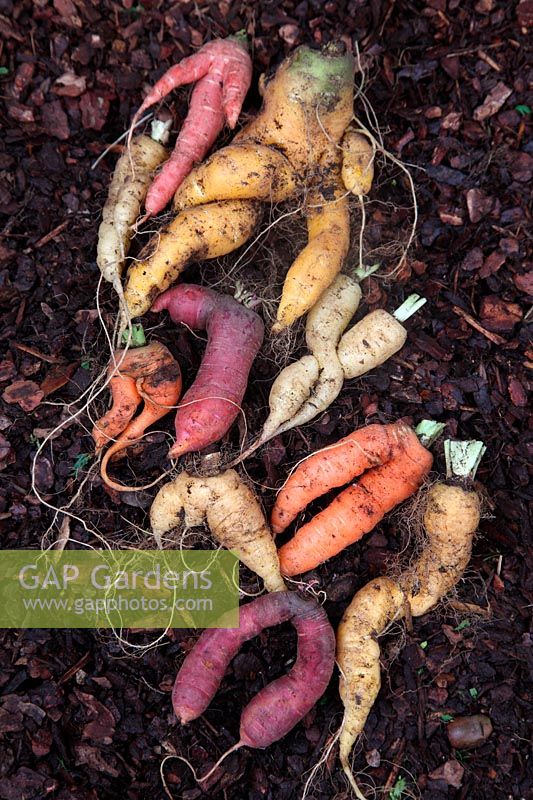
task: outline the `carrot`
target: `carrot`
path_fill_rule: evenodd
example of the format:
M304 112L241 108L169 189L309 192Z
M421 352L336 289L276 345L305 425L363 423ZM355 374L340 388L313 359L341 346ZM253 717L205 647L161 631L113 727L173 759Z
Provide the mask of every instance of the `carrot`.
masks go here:
M148 108L162 100L171 91L185 84L196 83L190 99L189 112L179 133L173 153L151 185L145 200L146 213L151 216L160 212L167 204L194 164L201 161L212 146L227 120L230 128L234 129L252 78L252 65L248 52L244 33L208 42L199 51L168 70L149 92L133 119L132 128Z
M277 592L258 598L240 609L239 627L235 629L210 629L203 632L194 647L187 655L177 675L172 694L173 708L182 725L199 717L206 709L216 693L231 659L236 655L243 643L260 634L265 628L291 621L298 634L298 650L296 660L289 673L265 686L248 704L241 714L239 742L232 750L242 746L265 748L286 735L311 709L327 688L333 670L335 638L325 612L313 599L305 598L294 592Z
M342 676L339 683L339 692L345 711L340 730L339 741L339 755L342 767L357 797L364 799L353 777L349 764L349 756L355 740L362 730L381 686L380 659L380 648L376 639L393 621L403 618L408 601L397 581L383 577L370 582L357 593L346 610L337 631L337 657Z
M327 409L340 393L344 380L344 373L337 355L337 345L344 330L357 309L361 296L361 292L358 282L346 275L338 275L309 312L306 319L306 344L319 365L319 373L316 380L309 388L309 394L296 413L282 423L276 433L281 433L293 428L307 423L323 411Z
M368 194L372 184L374 173L375 148L366 136L359 133L350 126L344 135L342 142L343 155L342 176L344 186L353 194L360 197Z
M160 547L163 535L180 524L183 512L186 528L195 527L207 523L215 539L225 547L234 551L242 563L262 578L267 591L281 591L286 588L281 576L277 551L265 517L255 495L234 470L227 470L219 474L204 477L191 475L182 471L177 478L160 489L150 509L150 524L157 543Z
M107 473L108 464L111 458L116 458L125 448L141 439L145 430L172 410L180 396L182 383L179 365L165 346L158 342L153 342L149 345L131 349L125 354L119 350L114 352L114 357L108 368L108 374L118 370L118 374L111 379L110 383L113 400L113 405L109 412L96 422L92 432L98 452L108 440L117 439L107 450L102 460L100 471L104 483L117 491L131 491L130 487L124 486L110 479ZM142 399L145 402L138 417L133 416Z
M347 275L339 275L307 315L306 324L306 342L311 354L305 356L285 367L275 379L269 395L269 415L258 438L240 456L234 463L242 461L272 437L309 421L327 408L339 394L344 380L344 372L337 356L337 346L342 333L356 310L361 296L359 284Z
M277 313L277 320L272 329L273 333L280 332L313 307L323 293L336 278L342 267L348 252L350 240L350 226L348 201L342 188L337 186L332 192L323 191L310 192L308 196L307 219L308 242L291 266L287 273ZM325 200L332 194L334 198Z
M287 158L280 152L264 145L247 143L229 145L216 152L206 161L198 166L182 183L174 198L173 207L178 211L190 207L227 199L256 200L275 202L282 201L295 191L298 185L298 179Z
M381 365L402 348L407 338L407 329L400 323L405 321L425 304L426 300L414 293L392 314L383 309L376 309L368 314L345 333L340 340L337 349L337 357L342 367L346 380L358 377Z
M194 383L185 394L177 410L175 419L176 441L169 453L170 457L176 458L188 452L205 449L208 445L220 440L229 429L239 413L248 382L249 371L263 340L264 326L259 316L253 311L243 306L229 295L221 295L212 290L195 285L181 284L159 297L152 307L153 312L168 309L173 322L185 324L195 330L207 330L208 342L202 362Z
M142 399L138 392L135 379L125 374L120 374L110 378L109 387L112 397L112 408L95 423L92 432L96 454L100 451L105 444L107 444L125 430L134 415L136 410ZM121 350L115 352L115 359L120 360L121 356ZM110 364L108 372L115 369L114 364Z
M243 128L228 147L214 154L208 162L193 169L177 191L174 202L179 212L172 226L172 236L167 228L155 243L153 255L131 267L126 293L126 300L132 317L146 312L151 300L177 277L193 252L200 258L212 258L218 248L221 235L228 229L240 228L243 237L235 237L234 249L251 236L253 225L245 231L242 221L246 208L256 220L259 214L255 204L296 200L300 202L307 219L308 243L288 272L274 328L276 332L290 325L309 310L338 275L348 251L350 234L347 193L342 181L343 155L341 141L353 114L353 91L354 59L342 43L330 43L320 51L300 46L281 64L272 80L263 85L263 106L256 118ZM209 236L198 230L192 210L217 213L218 222Z
M345 711L339 738L341 765L357 797L364 800L364 796L357 785L350 768L349 759L354 742L362 732L370 710L380 689L380 650L377 640L391 622L409 616L420 616L432 609L459 581L471 557L472 541L480 519L480 504L478 495L472 488L472 480L485 448L481 442L452 443L448 440L444 444L449 476L454 482L434 484L427 492L423 521L426 537L423 550L411 565L395 578L380 578L369 583L358 592L346 610L337 632L337 658L341 675L339 688Z
M147 257L146 252L153 250L153 242L149 242L148 246L134 266L130 268L124 292L130 315L136 317L146 313L157 296L170 287L191 260L212 259L228 254L245 242L253 232L260 217L261 209L258 203L233 200L201 205L183 211L157 235L157 250Z
M329 448L314 456L318 461L318 481L314 480L312 466L306 469L306 476L300 481L298 468L289 480L295 488L297 501L293 504L290 487L286 486L277 498L272 514L272 526L275 533L280 532L308 502L328 490L360 475L359 481L341 492L326 508L298 530L291 540L279 549L279 554L282 574L291 576L307 571L335 555L373 529L385 514L416 491L431 468L433 459L431 454L421 443L412 429L402 423L388 427L384 439L377 439L378 449L367 450L368 434L352 433L352 443L342 440L340 451L347 459L336 470L322 466L331 457ZM347 461L350 456L353 469L349 471ZM342 456L336 455L336 464ZM340 483L341 474L344 480Z
M280 534L311 501L333 489L344 485L366 470L384 464L392 458L398 435L404 426L399 422L387 425L373 424L358 429L333 445L317 452L304 460L290 476L278 494L272 513L271 522L274 534Z
M164 145L168 137L168 124L155 121L152 125L152 137L141 135L134 138L128 150L122 154L116 165L102 214L102 220L98 232L97 255L97 264L105 280L111 282L120 296L123 292L120 280L133 233L133 226L139 216L141 204L147 192L155 169L169 157Z

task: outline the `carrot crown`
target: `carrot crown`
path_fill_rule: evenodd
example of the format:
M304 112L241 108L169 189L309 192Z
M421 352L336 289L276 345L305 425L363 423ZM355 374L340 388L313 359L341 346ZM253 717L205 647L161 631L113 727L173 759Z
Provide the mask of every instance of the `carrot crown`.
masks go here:
M430 420L422 420L415 429L415 431L421 443L425 448L429 448L440 435L442 431L445 427L445 423L440 423Z
M314 50L305 45L297 48L287 61L287 75L290 79L290 91L294 98L305 104L315 104L320 101L322 105L335 104L346 89L352 89L355 64L352 54L344 48L344 52L340 52L340 48L331 46L320 50Z
M234 41L243 47L248 51L249 47L248 41L248 37L245 29L242 29L237 32L227 37L227 41Z
M444 451L446 466L446 474L448 479L456 477L473 480L480 462L486 450L486 447L483 442L474 440L468 441L453 441L448 439L444 441Z
M122 334L122 342L126 345L128 345L133 348L144 346L146 345L146 340L142 324L138 323L132 323L131 332L129 330L125 330Z

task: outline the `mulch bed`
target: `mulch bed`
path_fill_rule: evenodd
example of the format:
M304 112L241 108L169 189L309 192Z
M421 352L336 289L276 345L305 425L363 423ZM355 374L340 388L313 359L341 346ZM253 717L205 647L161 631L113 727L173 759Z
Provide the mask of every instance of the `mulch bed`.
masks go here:
M367 77L365 95L376 111L387 149L412 167L419 200L418 234L406 265L395 281L367 280L364 285L365 308L394 308L412 291L429 299L409 325L409 339L401 354L363 379L348 383L330 410L305 428L273 441L246 465L267 510L272 506L273 490L299 458L367 421L432 417L447 423L447 435L484 440L488 449L477 475L486 492L485 513L460 600L490 607L490 616L477 621L446 606L416 621L399 648L397 635L384 639L383 687L355 756L355 770L367 770L383 796L451 800L529 797L533 783L528 765L527 718L531 719L531 637L532 569L527 546L531 525L528 486L532 449L527 392L533 354L526 327L533 291L533 273L526 268L531 241L529 201L533 162L526 27L533 14L531 2L435 0L339 1L188 2L52 0L0 0L0 64L2 140L0 144L0 297L2 312L0 379L0 520L3 548L37 547L53 516L31 491L30 465L40 440L65 417L62 403L75 401L103 365L108 350L95 309L97 225L116 155L107 155L93 171L90 164L126 127L148 86L169 66L211 38L244 29L253 37L254 80L299 43L323 43L339 37L359 46ZM124 655L113 636L89 631L3 631L0 655L0 800L166 797L158 769L165 754L185 755L201 774L237 739L239 710L261 686L284 671L294 654L293 630L282 626L247 644L235 661L206 716L182 730L171 713L170 692L177 667L195 634L180 630L139 659ZM321 702L288 737L264 751L243 750L229 757L202 790L181 761L169 760L164 767L169 796L189 800L204 797L283 800L300 796L303 772L311 768L342 717L336 676ZM401 521L394 515L368 538L315 571L316 588L327 591L326 609L335 625L356 589L385 570L388 558L402 548ZM73 497L90 467L91 439L86 429L74 423L62 429L38 459L35 480L43 499L61 506ZM72 509L117 545L143 525L152 494L112 494L92 475ZM369 204L367 242L377 249L407 229L412 213L402 172L384 169ZM488 713L495 732L475 750L453 750L445 731L450 717ZM256 362L245 409L255 425L261 419L276 365L265 356ZM168 439L155 433L150 446L121 471L124 480L157 475L164 464ZM187 372L199 363L199 340L166 324L155 333L172 348ZM311 795L322 799L349 796L334 750ZM96 544L94 536L75 519L69 523L72 539ZM171 102L177 128L186 110L186 92L178 92ZM209 284L217 269L210 264L189 274ZM104 318L110 322L114 299L107 287L102 294ZM240 436L236 426L223 446L235 450ZM255 89L247 100L246 114L259 106ZM435 469L443 471L442 447L436 447ZM161 321L150 315L148 329Z

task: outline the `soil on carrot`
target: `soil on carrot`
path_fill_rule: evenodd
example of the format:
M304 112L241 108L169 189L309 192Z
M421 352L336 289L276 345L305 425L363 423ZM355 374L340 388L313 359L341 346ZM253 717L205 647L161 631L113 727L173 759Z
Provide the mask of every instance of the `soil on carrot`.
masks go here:
M86 413L57 431L35 462L35 483L42 500L31 491L30 463L41 441L84 402L76 402L108 360L109 346L101 323L113 328L114 293L104 286L97 309L96 233L118 147L90 169L97 156L125 130L144 93L168 67L210 38L246 29L253 41L254 81L299 43L322 44L338 37L359 48L366 100L374 107L386 148L411 166L418 192L419 220L415 245L395 281L367 278L361 310L396 307L413 291L429 300L408 324L409 338L401 353L363 379L347 383L333 406L317 420L270 442L245 465L267 510L288 469L311 450L327 444L367 421L433 418L446 423L447 436L484 440L488 449L477 475L486 492L486 510L469 570L454 602L415 622L403 637L389 635L383 649L383 687L355 753L354 770L383 797L446 800L529 797L533 787L528 761L526 720L531 718L531 643L532 563L528 564L530 429L527 390L533 356L527 332L533 277L526 265L531 242L528 206L532 173L530 69L526 63L525 34L531 18L531 2L441 0L218 2L39 0L0 0L0 122L0 297L2 312L0 379L0 520L3 548L37 547L67 534L75 542L99 546L95 531L112 544L146 544L146 510L155 491L118 496L103 486L92 464L91 421ZM112 634L89 631L3 631L0 655L0 800L105 800L113 798L218 798L288 800L301 795L304 773L314 765L342 717L336 677L318 705L288 737L264 751L243 750L231 755L201 787L182 761L169 759L159 771L165 755L184 755L201 775L237 740L240 709L261 686L287 669L294 656L294 634L283 626L249 643L234 661L214 702L201 719L181 729L171 711L170 692L178 664L196 639L193 631L177 630L140 658L125 654ZM356 589L386 569L389 558L403 548L403 525L396 514L363 540L310 575L335 625ZM390 269L412 218L407 181L399 168L379 167L367 210L366 253ZM147 483L166 469L171 418L116 470L123 482ZM293 237L291 229L274 229L244 259L237 278L260 286L261 269L286 268ZM144 319L147 335L162 340L179 360L188 386L204 347L197 337L152 314ZM276 364L267 351L255 364L244 407L252 432L259 430ZM494 733L474 749L453 749L446 732L452 718L480 713L490 716ZM319 800L350 796L333 748L309 794ZM215 263L191 268L186 277L214 286L222 273ZM168 100L177 130L186 110L185 90ZM244 429L241 423L225 439L222 451L235 454ZM486 616L475 617L457 601L489 608ZM251 89L244 115L258 108L259 93ZM52 508L69 505L76 518L55 517ZM91 411L96 419L106 406L102 394ZM134 632L130 639L140 645L154 636ZM442 447L436 446L436 471L443 471ZM364 119L362 96L355 105Z

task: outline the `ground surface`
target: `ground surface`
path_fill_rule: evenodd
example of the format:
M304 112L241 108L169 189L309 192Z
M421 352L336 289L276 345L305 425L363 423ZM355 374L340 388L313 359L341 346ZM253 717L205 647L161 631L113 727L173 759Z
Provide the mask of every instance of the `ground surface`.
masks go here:
M461 599L490 607L490 617L477 621L446 608L416 621L401 650L396 635L388 638L383 654L388 673L354 761L386 796L448 800L531 797L526 718L531 718L531 641L532 565L527 563L528 507L528 454L527 368L531 365L526 326L533 279L526 266L531 236L527 205L533 162L528 132L531 115L524 31L532 3L444 0L425 2L172 2L85 2L81 0L0 0L1 123L0 164L0 298L2 309L0 521L3 547L37 547L53 516L30 491L30 464L39 442L66 415L62 403L75 401L106 360L107 345L95 312L95 236L115 154L90 171L91 162L124 130L144 91L168 66L209 38L244 28L254 37L255 78L299 42L325 42L338 36L359 43L367 73L366 91L392 153L413 164L420 206L417 240L406 268L392 285L370 279L364 287L367 307L393 307L412 291L423 293L430 301L410 324L409 340L400 356L364 379L349 383L327 415L273 443L247 465L267 508L289 467L312 447L322 446L366 421L431 417L447 422L447 434L482 439L489 447L477 476L487 491L486 513ZM11 800L51 797L61 800L165 797L158 768L165 753L185 754L201 772L236 740L240 707L268 680L282 672L295 651L292 631L284 628L250 643L236 660L208 714L182 732L171 714L169 694L177 666L194 635L182 630L140 659L124 656L113 637L86 631L4 631L0 656L0 799ZM302 773L313 765L341 714L335 677L325 697L291 736L263 752L241 751L225 761L208 788L209 797L283 800L300 796ZM402 546L395 518L313 575L327 592L326 609L335 624L356 588L383 571L388 555ZM36 484L46 502L60 507L74 497L90 467L91 440L84 427L72 423L47 446L37 464ZM110 496L92 472L72 509L114 543L135 538L134 524L143 526L150 496ZM366 246L377 250L393 238L404 237L410 218L408 191L401 172L384 166L371 197ZM480 712L490 715L495 732L472 751L452 749L446 734L447 719ZM124 480L157 475L165 461L166 439L156 434L150 447L121 472ZM276 367L265 354L257 363L246 411L258 421ZM183 764L173 759L164 765L169 797L192 799L205 796ZM187 370L198 364L201 348L198 340L165 324L156 333L169 344ZM317 798L348 797L334 752L311 794ZM283 238L272 236L268 253L284 265ZM75 519L69 529L74 540L96 541ZM176 127L185 108L185 93L175 97ZM113 310L111 293L103 291L104 314ZM209 283L216 268L191 273ZM225 447L236 448L239 431L234 429ZM436 469L442 469L442 449L437 447ZM246 112L258 106L252 91Z

